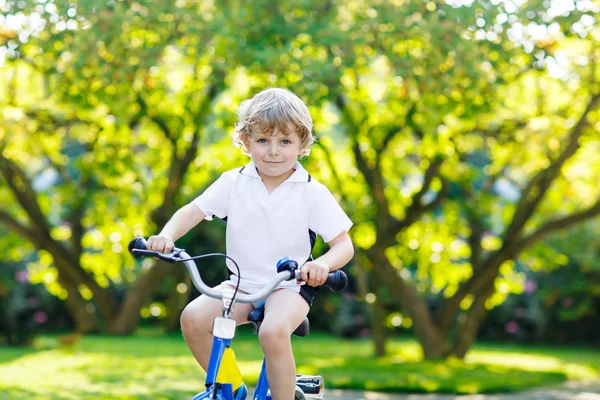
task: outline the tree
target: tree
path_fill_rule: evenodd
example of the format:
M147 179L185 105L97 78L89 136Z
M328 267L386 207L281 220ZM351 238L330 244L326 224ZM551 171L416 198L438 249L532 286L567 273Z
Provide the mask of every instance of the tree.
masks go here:
M561 171L574 163L580 165L582 155L595 147L598 94L594 62L583 68L570 65L580 77L577 84L557 82L545 68L555 57L539 50L563 51L575 43L588 51L589 59L597 58L593 41L568 36L559 47L555 39L546 37L536 43L515 43L496 34L497 24L491 26L487 33L481 27L511 12L481 5L454 15L451 11L435 14L436 7L417 3L401 18L392 10L382 7L366 13L407 21L419 20L420 38L436 31L440 43L431 38L430 46L409 37L397 43L398 31L389 35L373 33L373 43L380 45L383 68L350 78L343 91L349 95L337 97L336 102L347 126L356 163L375 206L375 213L364 244L363 263L370 269L377 292L386 287L412 320L414 331L423 347L426 357L437 358L452 354L462 358L473 342L480 325L504 276L511 275L511 262L549 233L572 226L600 214L598 191L587 185L586 190L591 196L579 200L585 206L576 208L564 194L568 186L570 198L577 197L567 173ZM444 18L460 20L473 32L437 32L433 26L445 27ZM514 182L514 190L521 192L514 204L505 200L495 182ZM368 91L375 84L384 84L399 75L404 90ZM531 101L510 98L520 90L534 88L537 82L540 95ZM551 10L519 10L524 15L540 16L549 26L552 21ZM456 244L456 251L440 265L443 239ZM421 293L429 288L438 294L437 308L433 311ZM587 18L574 12L567 18L558 18L567 32L573 22ZM400 176L409 173L421 177L413 190ZM413 256L407 248L424 248L426 243L436 247ZM562 116L540 130L539 123L553 114ZM412 59L405 59L406 48L417 48ZM542 149L531 154L532 145L543 142ZM384 30L375 21L369 33ZM394 162L399 153L405 156L404 165ZM587 169L586 179L594 180L594 169ZM376 347L380 355L386 350L381 340ZM521 45L534 47L526 52L517 51ZM430 214L443 205L443 215ZM463 229L448 226L463 223L469 228ZM504 207L502 219L493 215ZM369 78L369 73L383 78ZM388 110L398 110L392 117ZM585 104L575 99L588 99ZM406 167L413 162L412 172ZM442 234L432 234L438 228ZM411 271L411 263L418 265Z
M49 28L20 46L18 57L5 72L8 116L3 122L5 129L0 137L0 171L5 180L2 184L4 206L0 216L0 222L38 248L40 259L38 270L31 273L33 281L50 273L54 279L44 279L53 293L65 299L80 332L101 330L114 333L129 333L137 326L140 309L175 269L162 263L147 263L138 271L124 250L127 242L133 235L151 232L164 224L190 189L184 182L186 172L199 155L198 149L212 105L225 84L217 66L213 69L202 56L186 58L185 52L168 48L173 37L184 42L190 37L177 32L177 26L157 21L165 16L163 8L155 8L153 32L144 30L148 20L136 16L140 9L123 7L122 3L95 12L92 4L83 3L76 8L58 2L35 10L48 20ZM100 63L98 57L84 57L86 51L93 51L107 62ZM175 57L185 64L183 68L169 63ZM119 303L115 292L124 291L126 295ZM205 45L192 38L193 48ZM189 30L203 28L201 20ZM146 206L154 207L151 213L143 212ZM160 159L170 159L169 163L156 163ZM113 32L120 32L115 38L106 35Z
M75 13L83 29L64 31L56 18L38 41L20 44L18 58L47 77L47 92L61 100L55 104L82 105L88 114L70 112L96 131L112 133L94 145L111 145L114 150L97 152L113 162L120 150L129 163L118 168L134 171L130 181L141 183L132 199L147 198L153 206L171 205L193 190L185 182L206 182L213 170L188 174L178 195L162 176L184 176L186 151L197 166L208 161L193 148L200 143L214 144L205 152L221 151L215 139L233 119L232 110L239 99L267 85L287 86L309 101L321 140L308 162L325 181L333 181L356 225L351 234L359 249L356 260L367 272L362 291L375 294L372 323L378 355L385 353L385 302L399 304L428 357L465 356L488 309L503 300L509 291L518 291L520 275L512 268L516 260L526 265L544 236L598 215L598 188L591 184L599 171L582 163L597 145L597 33L593 26L595 5L578 5L560 14L546 3L523 6L481 0L468 6L453 2L295 2L247 6L233 1L220 8L210 4L187 6L185 2L147 4L118 2L105 8L86 2ZM18 173L24 151L10 157L5 156L8 175L22 181L41 172ZM92 170L95 181L104 184L119 173ZM172 169L166 165L148 167L156 157L171 158ZM96 288L92 296L98 305L107 294ZM207 130L201 122L216 103ZM73 287L84 281L86 274L73 274ZM170 152L151 144L166 139ZM27 233L28 226L12 224L11 229ZM9 215L15 222L21 209L13 208ZM115 216L127 206L115 202ZM12 183L11 193L19 194L19 183ZM188 101L195 94L208 101ZM28 213L30 219L39 214L33 207ZM99 57L79 56L90 50ZM160 189L171 197L153 195ZM238 159L227 155L225 165Z

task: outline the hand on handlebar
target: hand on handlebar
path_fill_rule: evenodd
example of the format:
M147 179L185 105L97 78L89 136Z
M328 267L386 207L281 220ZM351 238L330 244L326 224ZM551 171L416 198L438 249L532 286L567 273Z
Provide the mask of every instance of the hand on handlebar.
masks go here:
M300 270L301 274L302 280L308 284L309 286L316 287L323 285L326 281L328 277L329 272L329 268L325 265L317 261L309 261L302 266Z
M128 248L132 255L137 258L150 256L156 259L160 259L169 262L177 262L181 261L180 256L183 251L184 250L173 247L170 252L166 253L161 252L157 250L149 250L147 246L147 241L142 237L136 237L129 243Z
M172 238L166 235L162 235L158 234L160 235L151 236L148 238L146 246L148 250L155 251L162 253L167 253L171 252L174 247L174 242Z

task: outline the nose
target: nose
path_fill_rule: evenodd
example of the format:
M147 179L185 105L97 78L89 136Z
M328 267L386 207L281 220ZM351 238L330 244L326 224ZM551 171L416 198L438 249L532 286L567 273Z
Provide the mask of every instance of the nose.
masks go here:
M272 155L278 155L279 153L277 143L274 142L276 141L273 141L270 146L269 149L269 153Z

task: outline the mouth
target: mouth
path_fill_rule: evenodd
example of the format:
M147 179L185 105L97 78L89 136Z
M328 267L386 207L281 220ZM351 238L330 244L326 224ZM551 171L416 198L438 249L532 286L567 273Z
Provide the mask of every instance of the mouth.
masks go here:
M265 163L270 164L280 164L283 162L269 161L265 161Z

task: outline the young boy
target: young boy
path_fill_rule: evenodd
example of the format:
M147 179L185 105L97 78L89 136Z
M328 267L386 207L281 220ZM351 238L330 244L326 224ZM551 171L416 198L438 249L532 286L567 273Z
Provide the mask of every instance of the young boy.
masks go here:
M226 244L227 254L240 265L240 277L234 266L228 263L232 276L221 285L235 286L239 280L241 292L253 293L261 289L276 273L276 262L284 257L292 257L301 267L302 278L308 285L299 286L296 281L285 281L265 302L265 316L259 332L259 340L266 359L267 375L273 400L290 400L294 398L295 382L295 366L290 337L306 316L315 294L314 287L324 284L328 273L342 267L351 260L354 252L352 243L347 233L352 223L326 187L314 180L298 162L298 158L308 154L313 141L311 116L305 103L290 91L279 88L270 88L241 103L233 141L253 160L245 166L226 172L194 201L178 210L158 235L148 238L148 249L169 253L175 241L204 219L227 217ZM186 343L202 368L207 371L212 342L211 329L214 318L221 314L221 302L203 295L188 304L181 316L181 326ZM310 236L314 233L319 234L330 247L326 254L309 262L312 249ZM238 324L248 323L247 317L253 305L238 303L232 315Z

